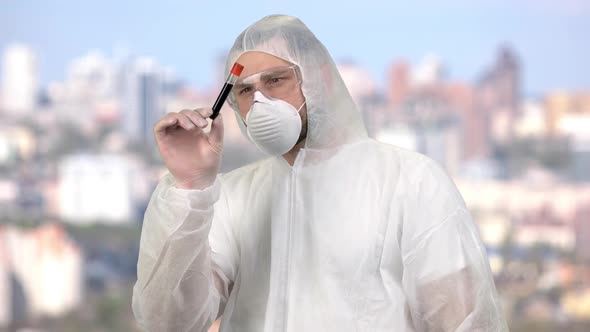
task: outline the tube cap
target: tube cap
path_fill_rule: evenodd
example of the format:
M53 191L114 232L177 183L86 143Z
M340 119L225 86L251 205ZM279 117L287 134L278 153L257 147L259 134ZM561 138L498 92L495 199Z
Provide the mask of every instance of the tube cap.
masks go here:
M240 76L242 71L244 67L244 66L236 62L233 66L230 72L234 75L239 77Z

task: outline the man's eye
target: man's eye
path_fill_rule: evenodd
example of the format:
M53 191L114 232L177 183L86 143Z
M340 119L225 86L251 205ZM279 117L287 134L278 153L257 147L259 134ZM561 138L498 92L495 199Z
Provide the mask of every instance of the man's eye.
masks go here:
M239 92L240 96L241 95L245 94L251 91L251 87L246 87L242 89Z
M274 78L270 78L267 82L267 84L274 85L275 85L279 83L284 80L284 77L272 77Z

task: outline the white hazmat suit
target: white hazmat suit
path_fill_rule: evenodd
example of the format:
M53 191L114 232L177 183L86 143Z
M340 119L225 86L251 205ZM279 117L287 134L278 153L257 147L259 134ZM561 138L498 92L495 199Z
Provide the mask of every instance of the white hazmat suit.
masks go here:
M221 317L221 331L507 331L491 275L485 251L473 221L458 190L442 169L425 156L368 139L360 116L328 52L302 22L293 17L276 15L263 18L239 35L228 56L226 72L244 51L263 51L298 65L302 74L302 91L307 101L308 131L306 142L291 167L282 156L269 158L218 176L213 185L203 190L177 189L170 174L162 179L153 194L145 215L140 247L137 282L133 294L133 311L141 327L149 331L206 331L216 318Z

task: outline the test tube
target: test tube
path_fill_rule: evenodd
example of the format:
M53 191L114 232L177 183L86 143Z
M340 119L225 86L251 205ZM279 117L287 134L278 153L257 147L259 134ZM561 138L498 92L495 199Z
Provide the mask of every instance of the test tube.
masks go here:
M209 119L214 120L218 115L233 86L241 74L244 67L240 64L236 62L233 66L218 97L213 106L213 112Z

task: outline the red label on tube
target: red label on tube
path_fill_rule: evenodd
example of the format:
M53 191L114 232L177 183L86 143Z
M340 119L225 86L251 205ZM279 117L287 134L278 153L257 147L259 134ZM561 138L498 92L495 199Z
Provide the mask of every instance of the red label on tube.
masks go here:
M236 62L233 66L231 70L231 73L239 77L240 76L242 71L244 67L240 64Z

